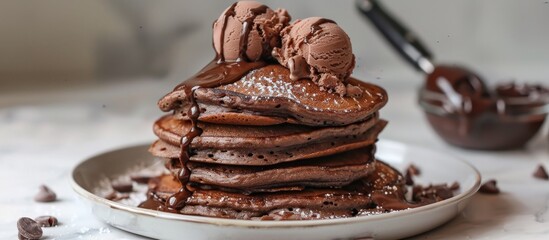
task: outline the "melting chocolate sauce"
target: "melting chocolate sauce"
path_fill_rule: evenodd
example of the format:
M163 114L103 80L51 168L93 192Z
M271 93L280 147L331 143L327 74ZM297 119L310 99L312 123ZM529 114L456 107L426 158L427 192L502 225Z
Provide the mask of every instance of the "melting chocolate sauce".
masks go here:
M440 78L444 78L456 92L464 96L479 97L489 97L490 95L487 87L482 79L478 75L463 67L456 66L452 66L438 65L432 73L428 75L426 85L426 89L430 91L439 92L443 92L440 86Z
M228 18L231 16L235 16L235 9L238 2L234 2L225 12L223 16L222 25L222 26L220 34L220 50L217 56L215 57L217 58L219 63L221 63L225 62L224 51L224 45L225 33L227 25Z
M193 191L188 185L191 173L187 165L192 155L191 146L192 141L202 133L202 129L197 126L200 113L200 109L195 98L195 91L200 88L212 88L231 83L238 80L249 71L266 65L264 61L249 62L246 56L247 44L253 21L257 16L266 12L268 8L264 5L258 7L250 10L253 14L244 21L240 41L240 50L238 59L234 62L226 62L223 52L224 35L227 25L227 21L230 16L235 16L235 8L237 3L234 3L224 14L222 24L221 41L220 52L213 61L212 61L197 74L177 86L176 89L183 89L190 107L189 108L187 114L191 122L191 129L182 137L180 142L181 150L179 160L182 166L177 175L177 179L181 183L181 187L178 192L169 197L162 206L158 198L150 197L139 206L145 208L150 208L163 211L174 212L181 209L185 206L187 199L191 196Z
M310 75L307 62L306 61L302 56L294 56L288 60L288 67L290 71L290 79L295 81L304 78L310 78L309 75Z
M160 211L174 213L179 212L175 209L167 207L164 200L157 196L153 191L149 190L147 194L147 199L143 202L138 205L138 207L148 209Z
M197 125L200 114L200 109L195 98L195 91L200 88L211 88L231 83L236 81L249 71L267 64L264 62L246 62L242 61L236 62L221 62L214 60L196 75L185 81L175 88L185 90L187 101L190 105L187 114L191 122L191 130L181 138L181 145L180 162L182 167L179 172L177 177L182 187L177 193L169 197L165 204L168 209L180 209L184 207L187 199L192 195L192 191L188 189L187 184L189 180L191 172L187 165L192 153L190 146L194 138L201 135L202 131Z
M490 95L484 82L479 76L465 68L454 66L437 66L433 72L427 76L426 90L432 91L445 94L452 104L451 107L459 116L460 121L457 127L459 134L463 136L469 135L473 129L474 122L477 117L481 115L484 110L477 104L475 100L481 98L489 97Z
M166 207L170 209L180 209L184 207L187 200L192 194L191 190L187 187L187 183L189 182L191 171L188 167L187 164L190 159L192 153L190 147L190 145L194 138L201 135L202 129L197 126L200 110L195 98L194 97L194 92L201 86L193 86L187 95L187 99L191 106L188 110L187 115L191 122L191 129L182 137L180 142L181 148L179 160L182 168L178 171L177 178L181 184L181 187L178 192L169 197L166 201Z
M252 16L244 20L240 37L239 48L239 56L237 60L235 61L239 62L243 60L250 61L246 54L247 50L249 35L250 34L253 23L256 17L267 12L268 7L264 5L262 5L258 7L250 10L253 13ZM258 59L252 59L252 61L256 61L260 59Z
M421 102L427 113L427 118L435 130L449 143L462 147L475 149L494 150L501 150L522 147L540 128L545 120L546 110L541 109L544 105L549 104L546 97L541 95L549 95L547 89L541 86L533 85L521 85L511 84L498 86L494 89L489 89L481 78L465 68L453 66L437 66L434 71L427 78L424 91L421 96ZM440 113L432 112L432 108L445 109ZM436 98L432 98L433 93L438 94Z
M253 26L253 22L256 17L267 12L268 8L266 5L262 5L255 8L248 10L252 13L250 17L246 18L242 24L242 29L239 41L239 55L235 62L248 61L257 61L260 59L249 59L246 54L248 45L249 36ZM236 2L228 8L224 13L222 23L221 21L222 26L220 36L220 50L217 57L218 63L222 63L226 61L224 54L225 31L226 31L228 19L230 17L234 17L236 14L235 9L238 2Z
M419 207L423 206L447 199L452 197L455 189L445 184L433 185L426 187L419 185L415 185L407 190L412 191L412 199L407 199L403 194L405 191L398 186L394 186L397 190L372 191L370 197L374 208L380 209L386 212L396 211Z

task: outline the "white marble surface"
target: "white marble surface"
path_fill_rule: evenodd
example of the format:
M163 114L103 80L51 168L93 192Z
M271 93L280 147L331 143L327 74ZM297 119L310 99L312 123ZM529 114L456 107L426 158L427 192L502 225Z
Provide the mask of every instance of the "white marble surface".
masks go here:
M116 229L96 220L85 204L78 199L69 187L69 175L73 166L83 159L97 153L123 146L152 141L151 123L162 113L155 106L155 101L172 87L173 83L154 81L137 81L109 86L61 92L22 94L0 94L0 239L17 239L16 220L23 216L55 215L62 225L44 230L45 239L144 239ZM524 149L506 152L483 152L463 150L446 145L432 132L415 103L414 83L398 84L394 81L383 85L387 88L391 97L390 102L381 115L391 122L381 137L427 147L460 157L476 166L482 174L484 179L496 178L502 194L490 196L477 194L464 213L449 223L415 238L420 239L549 239L549 181L534 180L532 174L538 164L549 164L549 146L546 129ZM58 193L59 201L52 203L35 203L32 199L40 184L45 183Z

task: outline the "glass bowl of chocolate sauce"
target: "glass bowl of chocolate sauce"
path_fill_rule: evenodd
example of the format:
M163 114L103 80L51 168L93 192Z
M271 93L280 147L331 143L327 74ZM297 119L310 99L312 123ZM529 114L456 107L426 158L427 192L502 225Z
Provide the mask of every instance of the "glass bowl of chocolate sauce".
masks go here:
M497 85L490 89L476 75L466 74L453 78L447 75L436 74L437 70L428 77L427 83L419 90L419 103L426 115L427 120L438 135L451 145L469 149L488 150L508 150L522 147L539 132L549 112L549 89L540 85L510 83Z

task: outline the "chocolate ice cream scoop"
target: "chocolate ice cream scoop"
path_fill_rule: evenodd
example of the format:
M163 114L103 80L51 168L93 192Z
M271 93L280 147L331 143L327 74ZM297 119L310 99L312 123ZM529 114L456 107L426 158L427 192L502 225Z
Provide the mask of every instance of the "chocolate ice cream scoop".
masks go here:
M213 25L213 45L220 61L258 61L263 57L269 57L273 48L280 45L280 31L290 22L290 17L286 10L282 9L273 10L258 2L254 1L240 1L227 8Z
M350 40L347 34L334 21L318 17L305 18L307 19L298 20L286 28L282 32L282 47L273 49L273 56L283 65L290 69L290 76L292 80L296 80L304 78L309 78L322 87L327 90L336 92L344 96L347 92L347 87L345 81L351 74L355 65L355 58L352 52L352 48ZM357 94L352 87L348 87L353 89L353 95Z

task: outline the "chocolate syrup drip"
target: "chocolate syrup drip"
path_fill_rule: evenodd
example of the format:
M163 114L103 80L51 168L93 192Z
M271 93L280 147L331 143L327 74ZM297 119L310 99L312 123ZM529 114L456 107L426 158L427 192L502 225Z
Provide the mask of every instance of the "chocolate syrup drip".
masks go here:
M143 202L138 205L138 207L148 209L166 212L177 213L177 210L170 208L166 207L165 202L165 201L155 194L153 191L149 190L147 193L147 199Z
M193 86L187 95L187 99L191 106L188 110L187 115L191 122L191 128L181 139L180 146L181 144L181 150L179 160L182 168L178 171L177 178L181 184L179 191L168 198L165 204L168 209L176 209L178 210L184 207L188 198L192 195L192 191L186 186L189 181L191 172L187 165L192 153L190 146L194 138L201 135L202 129L197 126L200 110L193 93L201 86Z
M258 7L250 10L253 13L252 16L244 20L242 27L242 31L240 36L239 49L239 56L236 61L239 62L243 60L247 61L251 60L246 55L248 43L249 35L252 29L253 23L256 17L267 12L268 7L264 5L262 5ZM257 59L252 59L255 60L259 60Z
M315 33L322 30L321 25L325 23L332 23L336 24L336 22L332 20L323 18L319 18L317 21L312 24L310 28L310 32L308 34L305 38L305 42L308 43L309 43L309 39L314 36Z
M195 97L195 91L200 88L212 88L234 82L238 80L249 71L266 65L266 62L247 62L243 61L237 62L221 62L217 60L213 60L203 69L197 74L176 87L176 89L184 89L188 104L190 104L187 114L191 122L191 130L181 138L181 149L179 161L182 167L179 171L177 177L181 185L181 189L166 200L165 207L170 211L173 209L178 210L184 207L188 198L193 194L187 185L189 181L191 172L187 165L192 155L191 146L193 139L201 135L202 131L197 125L200 114L200 109Z
M195 91L200 88L212 88L235 82L248 72L252 70L267 65L262 61L253 62L243 61L248 59L244 58L245 50L241 50L241 55L236 62L226 62L223 55L223 42L221 42L221 49L220 54L197 74L182 83L175 88L177 90L181 89L184 90L187 103L190 104L187 114L191 122L191 130L181 138L181 149L179 161L182 167L177 174L177 178L181 184L180 190L168 198L165 203L165 207L164 211L169 211L178 210L184 207L188 198L192 195L191 189L187 186L190 178L191 171L188 167L187 164L192 154L191 145L193 139L201 135L202 131L197 125L200 114L200 109L195 98ZM246 46L247 39L250 31L249 27L255 17L259 14L266 11L266 5L252 10L254 17L247 19L244 26L243 35L240 40L245 39L244 46ZM223 20L222 40L224 38L223 34L225 30L228 16L234 16L234 8L237 4L233 4L225 13ZM154 207L154 204L148 203L146 204Z
M213 88L232 83L240 79L247 73L254 69L256 69L267 65L267 63L262 61L252 62L240 61L242 62L219 62L217 58L207 65L195 75L177 86L174 90L184 90L187 96L191 94L191 89L196 86L204 88Z
M224 51L224 46L225 32L227 25L228 18L231 16L235 16L235 8L238 2L234 2L224 13L222 23L221 22L222 26L220 34L220 50L216 57L217 58L219 63L225 62Z
M249 10L252 14L250 17L246 18L242 24L242 29L239 42L239 55L235 62L250 61L246 54L248 45L249 35L251 31L253 26L253 22L256 18L258 16L267 12L268 6L262 5L255 8ZM220 36L220 50L217 57L218 63L222 63L226 61L224 54L225 31L226 31L229 16L230 17L234 17L236 14L235 10L237 3L237 1L227 9L224 13L222 17L222 22L219 23L222 24ZM254 62L260 59L252 59Z

